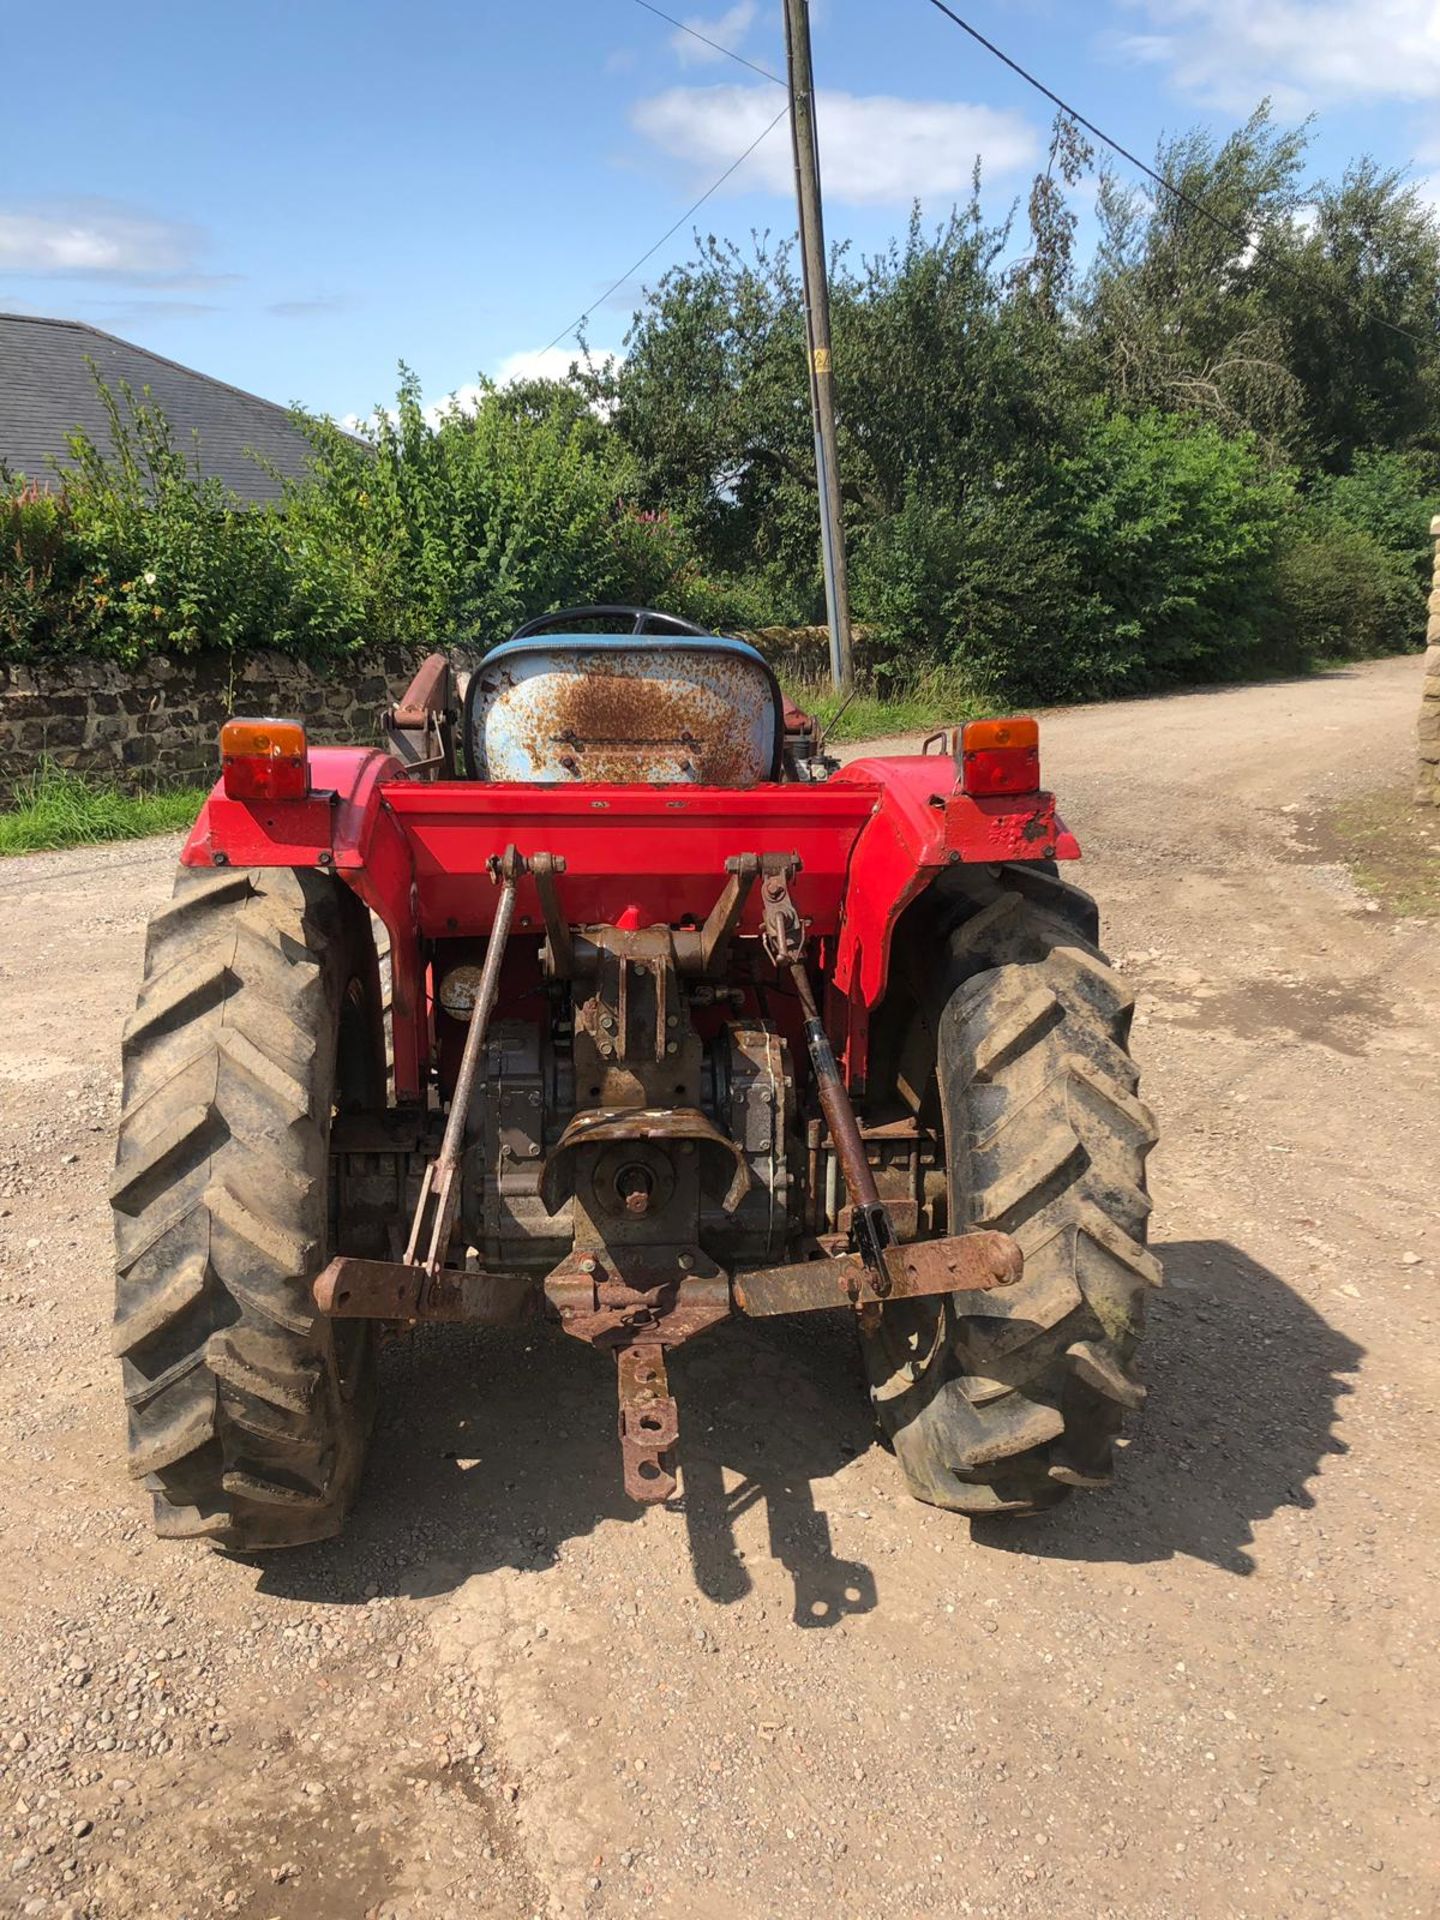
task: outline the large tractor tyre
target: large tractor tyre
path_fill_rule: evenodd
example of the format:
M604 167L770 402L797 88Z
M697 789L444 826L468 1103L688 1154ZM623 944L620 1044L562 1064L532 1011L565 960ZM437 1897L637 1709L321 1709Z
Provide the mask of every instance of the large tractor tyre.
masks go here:
M368 1322L332 1324L316 1312L309 1289L335 1238L328 1141L334 1111L383 1108L385 1079L378 974L367 916L347 887L316 871L181 869L171 902L149 921L143 984L123 1041L123 1108L113 1185L118 1278L114 1346L122 1364L131 1469L153 1492L155 1530L163 1537L204 1537L239 1552L310 1543L338 1532L359 1477L373 1407L374 1373Z
M911 977L913 1015L901 1052L932 1080L926 1100L938 1112L946 1147L951 1230L998 1229L1016 1237L1026 1259L1017 1287L886 1305L864 1342L876 1413L917 1498L972 1515L1035 1512L1075 1489L1107 1485L1123 1413L1144 1403L1131 1367L1149 1289L1160 1281L1158 1264L1144 1246L1148 1211L1144 1165L1156 1137L1152 1115L1136 1097L1138 1071L1126 1051L1134 998L1097 948L1098 920L1090 897L1044 870L1011 867L979 886L959 876L933 903L935 941L907 942L913 972L929 955L930 979Z

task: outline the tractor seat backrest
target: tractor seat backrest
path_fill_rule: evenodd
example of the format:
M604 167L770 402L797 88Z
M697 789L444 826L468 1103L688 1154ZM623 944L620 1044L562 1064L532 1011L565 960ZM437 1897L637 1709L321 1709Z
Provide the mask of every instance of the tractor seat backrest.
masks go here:
M482 779L531 783L681 783L739 788L779 777L783 736L783 700L764 656L742 641L726 637L549 633L496 646L475 668L466 696L466 740L470 772Z

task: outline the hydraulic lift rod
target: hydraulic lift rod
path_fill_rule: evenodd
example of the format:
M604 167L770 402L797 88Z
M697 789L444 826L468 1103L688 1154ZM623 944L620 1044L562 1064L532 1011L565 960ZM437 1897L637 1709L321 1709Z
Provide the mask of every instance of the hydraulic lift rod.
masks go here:
M819 1100L851 1203L851 1233L855 1249L871 1274L876 1292L889 1291L886 1250L896 1242L893 1226L880 1196L851 1103L822 1020L802 956L790 962L790 976L802 1008L806 1041Z
M459 1178L465 1131L481 1054L498 991L499 979L514 911L517 884L529 865L512 843L492 866L491 877L500 881L501 892L472 1011L441 1148L436 1160L426 1170L403 1263L410 1267L422 1263L434 1280L444 1267L459 1197ZM420 1250L425 1237L427 1215L432 1221L428 1247L422 1259Z

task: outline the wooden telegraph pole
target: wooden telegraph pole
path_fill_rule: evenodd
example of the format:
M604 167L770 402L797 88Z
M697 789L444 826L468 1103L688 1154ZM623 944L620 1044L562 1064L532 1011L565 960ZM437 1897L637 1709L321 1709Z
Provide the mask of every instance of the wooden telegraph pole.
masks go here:
M832 679L836 689L849 690L854 680L845 548L834 409L827 263L823 225L808 0L784 0L789 94L801 251L802 275L814 425L822 546Z

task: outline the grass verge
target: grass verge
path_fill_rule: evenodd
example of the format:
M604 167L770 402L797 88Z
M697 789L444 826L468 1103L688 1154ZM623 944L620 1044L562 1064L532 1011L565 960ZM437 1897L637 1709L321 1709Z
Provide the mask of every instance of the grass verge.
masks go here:
M1348 867L1358 887L1388 911L1403 917L1440 918L1440 811L1416 804L1408 781L1404 786L1376 791L1342 803L1319 817L1316 826L1320 851Z
M108 783L90 779L46 761L30 777L16 786L10 808L0 812L0 857L182 831L191 825L204 799L206 789L186 788L131 795Z
M829 742L866 741L918 733L994 713L997 709L971 692L953 671L931 670L883 692L861 688L841 710L841 698L827 684L787 682L784 690L796 704L822 721Z

